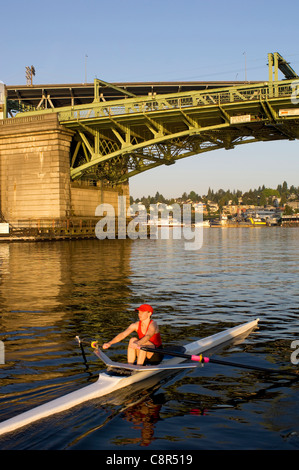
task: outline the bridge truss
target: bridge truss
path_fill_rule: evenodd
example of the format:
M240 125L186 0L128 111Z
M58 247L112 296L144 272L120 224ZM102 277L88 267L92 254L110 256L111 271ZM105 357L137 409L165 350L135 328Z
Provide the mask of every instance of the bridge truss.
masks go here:
M105 101L98 88L104 83L96 79L94 83L94 99L92 103L68 107L34 111L33 114L55 112L60 124L74 131L70 160L70 172L72 180L83 179L100 180L111 185L123 183L133 176L161 165L171 165L180 159L218 149L231 149L242 144L285 139L294 140L299 138L299 82L295 73L278 53L269 54L269 82L264 82L209 90L193 91L162 95L154 94L138 97L125 92L122 99ZM278 66L289 79L279 81L277 77ZM274 79L270 70L274 65Z

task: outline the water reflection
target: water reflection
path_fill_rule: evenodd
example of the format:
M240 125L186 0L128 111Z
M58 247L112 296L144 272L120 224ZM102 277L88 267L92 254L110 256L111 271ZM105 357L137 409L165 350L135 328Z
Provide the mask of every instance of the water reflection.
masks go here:
M164 394L158 394L149 397L139 403L133 405L125 410L122 414L123 419L124 419L130 423L132 423L133 429L139 433L140 431L140 436L136 437L125 437L120 440L114 440L115 444L127 445L136 444L145 447L149 446L154 438L155 425L160 418L160 411L165 401Z
M74 337L109 340L135 319L134 306L148 302L155 307L154 315L160 325L164 344L181 344L219 331L231 326L260 317L260 328L242 344L221 354L232 355L231 360L268 367L290 367L291 341L298 338L298 318L299 230L274 228L266 229L208 229L204 231L204 244L200 251L184 251L184 240L106 240L0 245L0 339L5 342L6 364L0 367L0 420L94 381L103 367L92 353L86 350L88 364L86 368ZM196 447L211 443L231 448L236 442L244 448L249 443L259 448L256 428L278 449L283 435L285 443L294 442L297 423L296 387L275 387L263 394L265 376L213 368L202 371L185 372L182 379L164 384L168 400L159 408L147 398L132 408L134 416L124 409L116 417L116 427L110 426L105 421L110 405L102 405L99 418L88 404L69 418L76 424L67 434L68 424L56 420L63 432L60 438L54 423L44 428L43 445L48 448L67 448L77 435L87 435L81 447L103 448L103 439L108 448L118 448L117 436L126 436L134 429L133 440L126 445L136 448L146 442L151 449L160 437L167 446ZM119 344L111 351L116 357L125 356L126 344ZM94 442L91 430L101 421L101 440ZM38 446L38 439L32 444L31 434L24 432L24 447ZM288 416L281 417L277 410L281 403ZM230 430L223 445L223 429ZM90 409L90 421L86 420L86 409ZM9 444L17 448L18 442ZM230 406L234 407L233 419Z
M107 320L107 313L111 314L111 309L122 311L126 310L128 306L130 265L131 244L129 240L107 241L100 243L96 241L79 241L44 243L18 243L0 246L0 255L1 262L0 269L1 274L0 283L0 300L2 315L1 331L9 331L15 327L45 326L54 324L70 312L76 313L85 311L103 313Z

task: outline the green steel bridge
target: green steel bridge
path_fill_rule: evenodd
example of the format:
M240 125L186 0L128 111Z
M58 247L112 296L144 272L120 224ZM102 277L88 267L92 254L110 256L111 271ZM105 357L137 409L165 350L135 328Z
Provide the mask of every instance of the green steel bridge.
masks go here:
M232 149L237 146L250 143L285 139L294 140L299 138L299 77L279 53L272 53L268 55L269 79L263 82L226 84L200 87L166 93L161 85L162 93L143 86L144 94L133 92L139 87L117 86L95 79L93 89L93 95L89 101L86 96L83 104L70 104L56 107L45 93L34 110L23 108L23 112L17 113L13 119L26 115L37 115L43 113L56 113L60 124L74 132L70 158L70 174L72 180L83 179L99 180L111 185L123 183L133 176L161 165L171 165L180 159L219 149ZM279 70L286 77L282 80L277 79ZM108 99L102 91L109 88L110 94Z

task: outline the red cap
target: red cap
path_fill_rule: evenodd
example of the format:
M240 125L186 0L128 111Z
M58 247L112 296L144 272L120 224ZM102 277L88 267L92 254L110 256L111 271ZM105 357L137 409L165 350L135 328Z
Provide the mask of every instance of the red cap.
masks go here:
M153 309L150 305L146 304L143 304L139 307L134 309L137 311L147 311L153 313Z

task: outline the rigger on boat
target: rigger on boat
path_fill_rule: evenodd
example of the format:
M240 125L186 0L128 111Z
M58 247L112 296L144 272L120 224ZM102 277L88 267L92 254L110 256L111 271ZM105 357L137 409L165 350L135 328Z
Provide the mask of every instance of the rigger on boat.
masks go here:
M146 379L163 371L170 371L196 367L198 366L199 362L192 362L201 360L202 356L198 356L211 349L232 340L237 337L249 332L257 326L259 319L242 324L196 341L186 344L182 350L169 352L165 349L163 352L164 357L161 363L154 365L142 365L126 364L112 361L105 353L98 348L95 348L95 354L106 364L107 369L99 374L98 380L94 383L83 388L48 402L0 423L0 435L10 432L36 421L42 419L69 409L86 401L107 395L115 391ZM123 371L127 372L123 376Z

